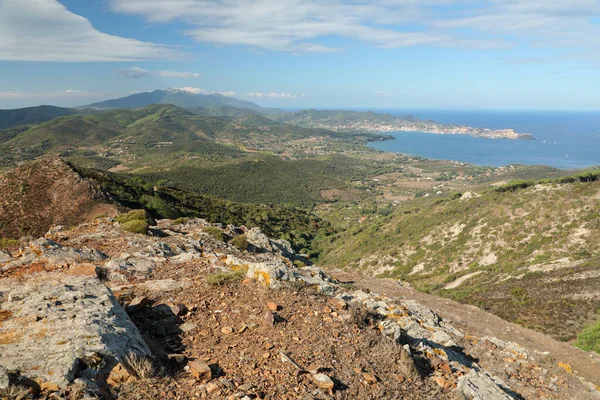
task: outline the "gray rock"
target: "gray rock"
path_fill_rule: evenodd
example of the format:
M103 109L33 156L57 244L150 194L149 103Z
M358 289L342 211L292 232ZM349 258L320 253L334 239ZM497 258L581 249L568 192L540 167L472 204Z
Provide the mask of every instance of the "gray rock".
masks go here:
M0 250L0 264L7 263L11 261L12 261L12 257L10 253L3 251Z
M249 244L262 251L275 253L291 259L295 254L289 242L282 240L275 240L268 238L257 226L247 231L245 234Z
M132 268L132 264L125 260L118 258L113 258L115 259L111 259L104 264L104 267L111 271L125 271Z
M171 279L165 279L161 280L153 280L147 281L142 284L147 290L155 292L163 292L177 290L181 289L183 287L181 282Z
M142 274L147 274L151 272L156 266L155 262L145 257L133 257L126 259L132 266L133 271Z
M185 333L190 332L197 328L197 324L190 322L188 322L181 325L180 326L181 331Z
M1 365L0 366L0 390L3 390L8 388L10 382L9 381L8 373L7 372L6 368Z
M499 379L493 377L486 372L478 371L472 369L468 374L460 378L457 389L464 399L473 400L514 400L515 398L503 390L500 386L508 387L502 383Z
M18 370L23 375L44 382L50 382L63 387L72 382L75 376L93 377L106 372L130 353L143 357L150 355L150 351L137 329L109 289L95 277L70 275L55 272L33 274L23 281L10 278L0 279L0 291L7 292L10 300L3 303L2 308L11 312L11 317L5 320L0 327L0 334L4 339L0 345L0 364L9 370Z

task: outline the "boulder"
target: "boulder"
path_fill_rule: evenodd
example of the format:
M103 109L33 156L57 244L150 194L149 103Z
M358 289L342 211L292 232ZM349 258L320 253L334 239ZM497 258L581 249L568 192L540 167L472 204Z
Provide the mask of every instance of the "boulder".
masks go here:
M4 320L0 326L0 364L8 370L19 371L21 375L42 383L49 383L62 387L72 383L76 376L96 377L107 373L121 360L131 353L142 357L150 355L150 351L137 329L110 290L94 276L68 274L59 272L33 274L23 279L5 278L0 280L0 290L8 300L1 304L2 309L11 312L10 317Z
M507 387L497 378L493 377L486 372L474 370L473 368L468 374L458 379L458 391L464 399L473 400L514 400L515 398L507 393L502 387Z

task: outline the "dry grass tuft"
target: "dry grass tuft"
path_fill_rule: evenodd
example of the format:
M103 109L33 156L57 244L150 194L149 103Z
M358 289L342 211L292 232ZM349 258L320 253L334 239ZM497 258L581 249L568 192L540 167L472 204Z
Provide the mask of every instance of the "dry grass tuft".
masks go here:
M126 356L125 362L130 369L139 379L149 379L155 377L157 372L155 368L151 359L147 357L140 357L132 353Z

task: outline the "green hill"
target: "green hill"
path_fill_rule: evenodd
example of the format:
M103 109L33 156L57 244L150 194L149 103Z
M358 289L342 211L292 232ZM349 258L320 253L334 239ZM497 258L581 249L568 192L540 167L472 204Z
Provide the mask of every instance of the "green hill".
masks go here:
M77 113L77 110L46 105L41 106L7 110L0 110L0 130L7 129L15 126L38 123L50 120L58 117Z
M395 209L365 210L366 221L320 243L323 264L406 281L423 291L432 292L464 302L480 306L507 320L520 323L562 339L573 339L586 323L596 320L600 303L600 213L600 172L539 182L517 181L506 185L446 196L431 196L399 204Z

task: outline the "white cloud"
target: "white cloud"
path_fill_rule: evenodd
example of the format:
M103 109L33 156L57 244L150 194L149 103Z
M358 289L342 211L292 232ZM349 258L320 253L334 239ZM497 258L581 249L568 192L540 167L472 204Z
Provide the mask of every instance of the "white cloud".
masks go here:
M182 88L177 88L175 89L186 91L195 94L208 94L212 93L208 91L197 87L180 87Z
M255 92L253 93L247 93L246 96L262 98L269 98L290 99L294 99L299 97L303 98L305 94L300 94L302 95L298 96L295 94L280 92L282 93L271 92L269 93Z
M17 61L87 62L98 61L129 61L170 58L178 57L177 53L168 47L133 39L110 35L99 31L85 18L70 12L56 0L0 0L0 60Z
M131 67L126 69L121 69L115 70L116 74L124 78L133 79L138 79L153 76L173 78L199 78L201 75L197 73L187 72L170 71L166 70L160 71L150 71L143 69L139 67Z
M379 95L389 95L389 93L385 91L381 90L377 90L376 93Z
M319 39L335 37L348 41L361 42L384 48L396 48L406 46L427 46L473 48L507 48L521 46L556 49L585 49L589 51L600 51L600 26L591 19L600 16L600 0L345 0L263 0L259 1L235 0L110 0L111 8L118 12L143 16L151 23L181 22L187 26L185 33L199 42L221 45L239 45L271 50L295 52L330 52L342 50L344 44L328 40L329 45L321 43Z
M230 91L210 91L197 87L181 87L179 88L175 88L175 90L181 90L195 94L201 94L205 95L214 94L220 94L224 96L230 97L234 97L236 94L236 92Z

